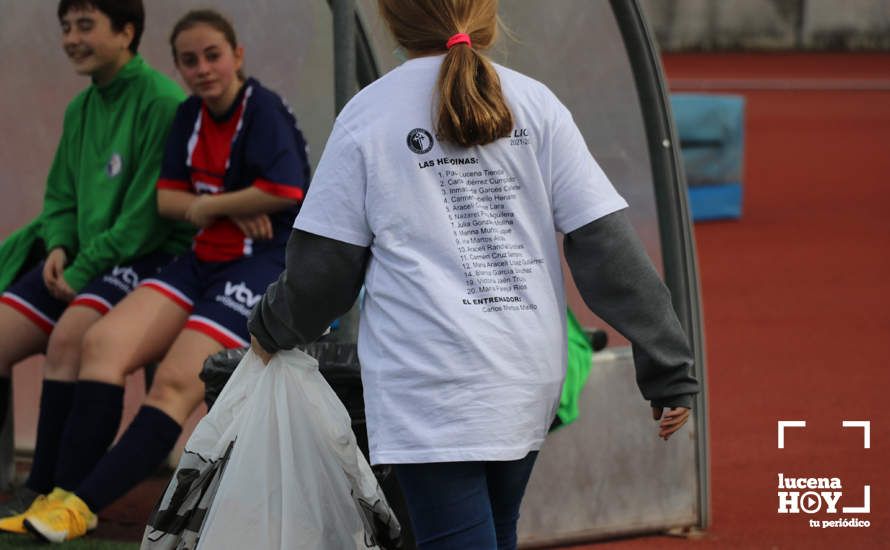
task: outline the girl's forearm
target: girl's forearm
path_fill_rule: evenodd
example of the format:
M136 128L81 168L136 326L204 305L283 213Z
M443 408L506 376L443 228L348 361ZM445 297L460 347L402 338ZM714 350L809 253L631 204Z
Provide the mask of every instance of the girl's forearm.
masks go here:
M166 189L159 189L157 193L158 211L161 216L165 218L177 220L186 220L186 213L193 202L197 199L197 195L190 192Z
M212 215L217 217L228 216L234 217L273 213L287 208L294 205L296 201L270 194L255 187L251 187L237 191L224 193L209 197L208 208Z

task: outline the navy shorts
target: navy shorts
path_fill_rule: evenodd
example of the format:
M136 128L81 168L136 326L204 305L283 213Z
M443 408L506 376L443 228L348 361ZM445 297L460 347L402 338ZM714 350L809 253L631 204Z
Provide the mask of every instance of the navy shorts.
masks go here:
M42 274L44 262L40 262L37 266L21 275L0 297L0 302L10 306L23 314L49 335L67 307L75 305L89 307L104 315L139 284L141 280L155 275L173 259L173 255L165 252L156 252L115 267L91 280L69 304L52 296L44 283Z
M154 277L144 280L141 285L159 292L183 308L190 314L185 327L206 334L227 348L248 347L250 338L247 325L250 312L262 297L268 285L276 280L285 267L285 252L282 248L265 251L254 256L226 262L208 262L197 259L193 251L180 256Z

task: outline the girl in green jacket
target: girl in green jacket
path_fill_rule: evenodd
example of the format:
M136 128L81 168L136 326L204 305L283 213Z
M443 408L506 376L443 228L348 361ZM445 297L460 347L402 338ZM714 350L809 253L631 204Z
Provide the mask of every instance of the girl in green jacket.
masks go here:
M62 135L48 176L43 211L36 220L6 238L0 247L0 385L0 427L6 417L12 365L32 355L46 353L36 452L43 459L35 461L27 485L0 509L0 518L24 510L36 494L49 492L61 433L73 399L80 361L81 341L85 332L144 278L151 276L188 246L193 227L161 221L156 204L156 184L164 148L164 141L183 94L175 82L148 66L137 52L144 21L142 0L62 0L58 7L63 49L77 72L92 79L92 84L74 98L66 110ZM1 521L0 528L11 528Z

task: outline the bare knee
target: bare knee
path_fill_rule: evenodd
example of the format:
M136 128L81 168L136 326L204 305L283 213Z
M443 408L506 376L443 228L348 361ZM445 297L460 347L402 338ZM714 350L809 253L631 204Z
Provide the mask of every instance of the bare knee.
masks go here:
M45 377L52 380L76 380L80 364L82 344L85 330L81 327L66 327L60 324L50 336L44 366Z
M159 368L146 399L146 404L160 409L180 424L184 423L193 410L199 405L203 398L203 384L197 376L175 371L169 363L162 363Z
M0 304L0 334L2 334L2 343L0 343L0 376L6 377L10 376L13 366L20 361L30 356L44 351L48 338L48 333L39 327L20 313L5 304Z
M108 323L103 320L95 324L86 331L81 344L81 355L79 379L119 384L123 383L129 367L124 360L125 355L120 347L124 345L117 336L112 323Z

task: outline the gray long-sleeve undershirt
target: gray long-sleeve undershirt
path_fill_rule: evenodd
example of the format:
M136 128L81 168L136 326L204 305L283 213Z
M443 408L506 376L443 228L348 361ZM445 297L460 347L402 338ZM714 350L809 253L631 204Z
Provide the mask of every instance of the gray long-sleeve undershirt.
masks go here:
M566 257L576 284L587 306L631 341L638 385L644 397L657 407L692 407L693 395L699 391L698 383L691 375L693 356L686 337L672 307L669 292L661 280L623 213L618 212L596 220L566 235L564 243ZM358 296L371 250L295 229L287 245L286 271L271 285L251 316L249 329L266 351L273 352L308 343L318 338L332 321L347 311Z
M693 397L699 390L698 382L692 376L693 355L687 338L673 309L669 291L659 276L623 212L617 212L594 221L566 235L564 242L565 256L575 282L585 302L590 309L626 337L632 344L637 383L645 399L650 400L654 407L692 407Z
M320 337L333 321L348 311L355 302L362 286L370 249L319 236L314 234L295 229L289 238L286 251L286 268L275 283L270 284L261 301L253 310L248 325L249 331L268 352L275 352L309 343Z

